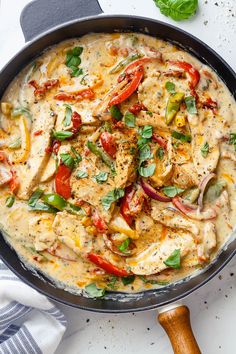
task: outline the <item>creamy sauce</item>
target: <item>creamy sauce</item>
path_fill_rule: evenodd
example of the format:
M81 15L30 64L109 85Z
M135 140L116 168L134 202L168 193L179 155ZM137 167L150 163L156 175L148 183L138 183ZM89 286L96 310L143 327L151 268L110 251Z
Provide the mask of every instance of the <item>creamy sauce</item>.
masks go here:
M187 276L208 265L227 241L235 224L236 198L235 184L236 138L229 134L236 133L236 104L225 85L213 71L188 53L167 42L141 34L90 34L78 39L71 39L48 49L18 75L8 88L1 100L0 160L0 223L6 239L26 264L43 272L59 286L71 291L77 291L94 282L98 288L131 292L135 292L172 283ZM109 111L110 103L138 77L138 69L142 73L133 93L117 105L121 113L120 122ZM162 196L174 198L164 202L151 199L146 187L141 187L141 179ZM168 105L176 93L182 93L182 99L172 108L175 112L170 121L167 115ZM211 174L215 174L205 189L202 208L198 198L205 179ZM59 206L47 199L48 194L56 192L68 200L59 201ZM186 62L201 74L199 82L191 71L175 62ZM68 173L66 185L62 186L59 174L63 165ZM42 190L38 200L34 199L29 207L29 198L38 189ZM98 255L108 263L99 266L91 255ZM49 209L50 202L53 213L35 210L38 204ZM15 198L13 206L6 205L6 199L14 194ZM115 276L117 268L127 273L125 277ZM142 169L152 168L156 169L147 177ZM142 104L141 109L131 108L137 103ZM71 205L81 206L80 210L73 210ZM60 147L55 150L55 142L58 138ZM94 144L101 152L94 154ZM106 197L109 192L113 199L109 202ZM15 189L13 185L12 174L17 184ZM92 143L93 147L88 148L88 141ZM186 100L190 96L190 108ZM124 74L128 64L131 68ZM127 275L136 275L128 280ZM132 67L131 60L138 65ZM105 163L101 151L106 155ZM114 190L120 195L114 197ZM78 153L83 160L78 160Z

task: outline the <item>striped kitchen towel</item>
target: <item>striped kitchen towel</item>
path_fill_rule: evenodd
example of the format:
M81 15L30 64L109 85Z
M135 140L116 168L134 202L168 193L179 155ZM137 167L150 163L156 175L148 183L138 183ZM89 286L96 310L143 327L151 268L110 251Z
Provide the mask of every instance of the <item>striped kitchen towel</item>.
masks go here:
M61 340L66 328L67 323L64 314L45 297L24 283L19 279L0 261L0 354L50 354L54 353Z

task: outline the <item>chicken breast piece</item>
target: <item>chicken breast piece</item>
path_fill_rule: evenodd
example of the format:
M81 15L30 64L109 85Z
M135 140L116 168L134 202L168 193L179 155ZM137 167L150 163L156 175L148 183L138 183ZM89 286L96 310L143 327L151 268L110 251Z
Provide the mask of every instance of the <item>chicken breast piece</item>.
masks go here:
M44 169L41 176L40 182L47 182L53 178L56 172L56 163L55 159L51 156L50 156L49 160Z
M185 189L190 188L196 186L198 186L199 182L198 174L197 173L195 167L193 163L185 163L187 164L175 165L174 164L174 169L172 178L172 182L178 186L179 187Z
M186 233L175 234L177 233L169 233L163 241L150 244L144 251L140 253L136 256L132 257L126 259L126 263L130 266L131 270L134 274L141 275L149 275L161 272L168 267L164 262L176 249L180 249L181 254L181 258L188 254L189 251L195 249L195 245L193 239L189 233L185 232Z
M156 72L155 75L147 77L143 81L139 86L138 91L138 100L144 104L144 105L149 111L154 112L159 112L160 108L160 98L162 97L163 93L162 85L159 79L157 78L160 76L160 72Z
M114 180L116 188L123 188L132 183L135 178L135 155L131 153L131 150L133 146L135 149L134 139L132 138L129 140L121 140L118 144L118 149L116 155L116 175Z
M17 196L21 199L27 200L30 196L34 188L39 182L42 175L43 171L49 160L50 156L46 151L50 144L51 140L51 135L55 122L55 115L50 115L50 104L43 104L39 103L36 105L38 109L35 108L33 114L34 119L32 127L31 138L31 145L30 154L27 160L26 165L18 166L16 164L17 173L20 181L20 185ZM42 129L42 134L35 136L34 133L36 131L41 131Z
M30 218L29 221L29 237L32 237L34 241L33 241L36 251L42 251L52 246L52 245L56 240L57 236L54 232L52 227L54 219L54 215L46 214L47 215L43 214L42 215L38 215Z
M201 261L207 261L210 257L210 255L215 248L217 243L216 230L216 229L215 225L211 222L206 222L204 225L202 232L202 241L198 246L198 256Z
M184 217L180 214L166 208L161 207L159 203L154 201L152 201L151 206L151 215L153 219L162 224L168 227L172 228L185 230L191 232L195 237L198 236L199 232L199 227L193 221L189 221L188 219Z
M141 111L137 116L136 121L136 125L139 126L152 125L154 129L155 128L158 128L165 131L169 131L169 128L165 122L164 116L162 116L156 113L152 113L150 116L149 112L143 111Z
M59 240L74 251L77 254L82 255L92 250L93 242L93 237L89 234L88 234L86 230L82 224L80 219L75 215L70 214L65 211L57 213L57 214L53 223L53 229Z

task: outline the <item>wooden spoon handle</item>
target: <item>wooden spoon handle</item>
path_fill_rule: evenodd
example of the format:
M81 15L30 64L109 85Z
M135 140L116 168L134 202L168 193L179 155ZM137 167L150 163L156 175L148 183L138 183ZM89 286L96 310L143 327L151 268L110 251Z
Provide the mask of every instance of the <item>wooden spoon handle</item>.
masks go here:
M166 332L170 340L175 354L201 354L200 349L193 334L190 321L190 313L188 307L184 306L180 306L160 313L158 317L159 322Z

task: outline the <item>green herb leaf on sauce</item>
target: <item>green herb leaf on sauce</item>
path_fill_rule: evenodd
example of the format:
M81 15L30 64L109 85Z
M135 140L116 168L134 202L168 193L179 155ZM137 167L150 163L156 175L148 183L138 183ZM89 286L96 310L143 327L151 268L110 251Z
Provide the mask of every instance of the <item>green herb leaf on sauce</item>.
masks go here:
M180 249L177 249L173 251L173 252L164 262L165 265L171 268L178 269L180 269L181 264L179 263L181 262L180 255Z
M58 140L61 141L65 140L73 136L73 133L69 131L53 131L53 137Z
M88 177L88 173L85 171L80 171L82 170L78 171L76 174L76 177L80 179Z
M27 107L19 107L14 109L13 109L11 113L11 116L16 117L21 116L19 115L24 115L31 120L32 120L32 115L30 111Z
M123 116L119 108L117 107L119 106L113 105L112 105L109 110L113 118L114 118L118 121L122 120Z
M161 147L160 146L157 150L156 155L160 160L163 160L164 156L165 153L163 148Z
M141 137L139 137L137 143L138 149L139 149L143 148L141 147L147 144L149 141L150 143L150 139L146 139Z
M159 285L166 285L170 283L167 281L161 281L153 279L148 279L144 276L142 275L137 276L146 284Z
M151 158L152 156L150 146L147 144L144 145L140 148L139 153L140 165L143 161L147 161L146 160Z
M131 241L130 238L126 238L128 239L124 240L118 248L121 252L126 253L127 251L127 249Z
M83 47L75 47L71 50L67 51L66 56L66 66L70 68L71 70L71 76L76 77L83 74L83 70L78 66L81 64L81 60L80 55L81 55L83 51Z
M146 111L146 114L150 115L148 116L153 116L153 113L150 111Z
M72 110L71 106L68 104L64 104L64 105L66 108L65 119L64 117L63 123L65 127L69 126L71 124Z
M63 153L61 154L60 155L60 156L62 163L68 167L72 170L73 170L75 165L75 161L73 157L68 153Z
M141 166L138 168L139 174L143 177L149 177L153 175L155 171L156 167L156 164L154 163L152 164L151 164L145 167Z
M189 18L193 16L196 12L198 7L198 0L154 0L155 3L157 7L159 7L161 13L166 16L171 18L176 21L184 20Z
M124 116L124 121L127 126L133 128L135 127L136 119L135 115L128 111L127 111Z
M192 139L190 135L186 135L182 133L175 131L173 131L171 135L173 137L178 140L183 141L181 142L186 142L190 143Z
M81 156L73 146L71 146L71 152L74 154L75 158L74 158L76 165L80 162L82 161L82 157Z
M101 184L102 183L107 181L108 177L108 173L106 172L100 172L93 178L97 181L96 182Z
M176 92L175 89L175 84L171 82L169 82L169 81L165 83L165 88L166 88L168 92L172 94Z
M184 192L184 189L178 188L174 186L165 186L167 187L163 187L162 190L165 195L171 198L172 198L181 193Z
M31 207L34 207L43 194L43 190L42 190L38 188L38 189L35 190L28 201L28 205Z
M185 98L185 102L187 109L188 113L193 114L191 115L196 114L197 114L196 101L195 97L191 96L189 96Z
M90 284L86 286L85 285L85 290L88 295L92 298L96 298L103 297L105 293L105 289L101 289L97 288L97 287L95 283L92 283Z
M20 148L22 143L21 140L21 139L19 136L18 138L11 142L8 146L8 148L13 150L16 149Z
M122 277L121 280L122 282L125 286L133 283L135 279L135 275L128 275L130 276Z
M117 288L116 284L118 280L118 277L117 277L113 275L110 280L110 281L107 285L108 287L114 290L118 289Z
M230 133L230 137L229 142L230 145L234 145L235 150L236 152L236 133Z
M201 148L201 155L205 158L206 158L209 152L209 146L208 142L205 142L203 146Z
M9 208L11 208L13 205L15 201L15 196L13 195L11 195L7 197L5 203L5 205Z
M141 134L142 138L148 139L152 137L153 131L153 129L151 125L146 125L142 130Z
M125 192L124 193L124 189L120 188L116 188L111 191L107 193L108 194L101 199L101 200L103 207L105 210L109 210L113 202L117 201L119 199L124 196Z
M59 210L49 205L42 202L37 202L34 206L30 206L30 211L42 211L50 213L57 213L58 211Z

